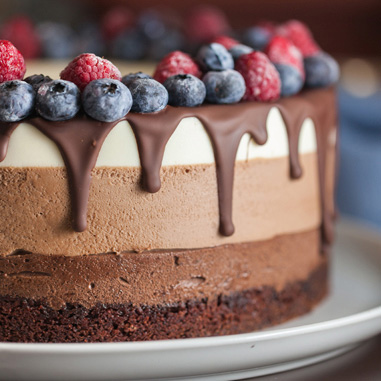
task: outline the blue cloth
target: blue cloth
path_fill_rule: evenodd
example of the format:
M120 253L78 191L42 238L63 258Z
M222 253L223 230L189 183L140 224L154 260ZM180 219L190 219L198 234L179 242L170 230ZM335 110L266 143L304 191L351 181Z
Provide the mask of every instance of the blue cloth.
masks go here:
M337 199L339 210L343 214L368 221L381 227L381 91L368 98L357 98L340 88L339 95L340 133L340 167L338 180Z

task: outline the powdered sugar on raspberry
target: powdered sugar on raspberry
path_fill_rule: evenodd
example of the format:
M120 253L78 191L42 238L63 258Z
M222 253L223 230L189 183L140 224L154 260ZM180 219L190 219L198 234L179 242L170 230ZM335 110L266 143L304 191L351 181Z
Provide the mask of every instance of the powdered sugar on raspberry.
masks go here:
M271 62L278 64L282 64L289 65L295 67L299 71L303 79L305 76L303 61L303 57L300 51L291 41L284 37L280 36L275 36L270 42L266 48L265 51Z
M169 54L162 59L157 66L153 78L161 83L164 83L166 79L174 75L181 74L190 74L195 76L199 78L201 75L200 69L196 63L188 54L178 51L174 51Z
M76 84L81 91L92 81L97 79L106 78L121 80L121 74L118 68L109 61L101 58L93 54L86 53L80 55L70 62L66 68L60 74L61 79L70 81Z
M253 101L274 101L280 98L281 83L279 74L274 66L265 54L261 52L256 51L242 56L237 60L235 69L244 77L246 85L246 92L243 98L244 100Z
M26 68L23 56L21 54L11 42L6 40L0 40L0 83L7 81L14 80L22 80L26 72Z

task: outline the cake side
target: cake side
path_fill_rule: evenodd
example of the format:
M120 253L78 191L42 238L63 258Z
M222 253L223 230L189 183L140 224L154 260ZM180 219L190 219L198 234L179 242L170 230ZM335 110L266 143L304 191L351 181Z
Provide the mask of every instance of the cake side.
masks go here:
M137 167L95 167L92 172L92 182L89 200L89 232L93 225L103 230L110 211L117 210L127 214L129 220L116 220L126 237L135 215L139 216L139 227L133 227L133 239L138 243L138 233L147 231L152 243L153 231L161 231L156 238L172 244L167 249L160 243L146 250L139 249L105 252L90 251L90 241L85 242L87 252L83 255L81 244L69 255L28 251L11 253L0 258L0 308L4 313L0 338L11 341L48 341L52 342L148 340L177 337L191 337L238 333L278 323L308 311L323 298L327 290L327 256L322 254L321 214L321 199L319 191L318 141L312 152L300 154L298 159L304 174L299 179L293 179L290 173L290 157L254 158L235 162L233 208L236 231L230 238L219 234L218 187L215 164L199 164L162 166L161 172L162 182L160 192L150 194L141 189L141 169ZM31 218L59 217L65 224L64 232L82 237L88 232L75 233L70 224L70 194L67 190L65 169L61 167L43 168L1 167L4 190L9 188L18 176L28 196L25 200L17 199L18 195L7 193L13 200L2 203L20 206L20 218L14 219L20 223L32 211ZM331 200L334 183L334 161L327 158L325 175L326 200ZM326 132L327 144L326 158L335 155L335 140ZM51 203L55 206L38 217L36 211ZM121 238L105 234L105 243L112 244ZM192 234L192 244L199 239L200 244L186 248L187 238ZM22 329L23 323L34 321L33 330ZM39 244L50 235L46 228L38 240ZM6 317L18 314L19 318L10 322ZM99 245L102 234L98 232L95 239ZM95 224L92 215L102 219ZM171 329L167 330L168 320L172 322ZM193 231L184 221L193 224ZM168 228L168 235L164 235L164 227ZM50 242L59 242L56 237ZM280 230L274 234L277 225Z
M325 163L318 161L335 148L334 121L329 120L331 128L319 125L314 103L328 105L333 101L333 93L330 89L311 92L312 101L303 102L304 97L297 98L288 106L280 103L279 107L287 110L300 103L299 111L295 108L295 122L274 116L264 120L264 131L267 119L269 138L263 146L254 145L246 136L244 125L236 143L232 139L226 144L242 144L237 148L239 161L248 164L237 169L234 176L218 164L162 166L163 186L154 195L141 189L142 180L150 174L160 182L160 165L148 172L135 167L94 167L90 186L90 170L88 185L80 187L85 196L78 191L78 185L68 190L68 179L61 167L43 168L1 167L4 179L1 203L3 211L12 226L4 226L1 232L1 255L10 254L19 250L43 254L57 254L72 255L174 248L191 248L264 239L276 235L318 227L321 210L318 199L319 185L325 175L316 175ZM69 223L80 212L72 209L73 203L79 195L84 202L80 202L82 219L89 227L83 232L74 232ZM238 222L239 228L234 235L227 236L219 233L218 220L221 228L221 218L223 212L231 225L234 217ZM182 157L175 149L166 151L163 145L162 157L172 156L172 160L182 163L192 155L186 154ZM322 139L330 139L324 152L317 152L314 128ZM268 115L273 107L268 105L264 111L248 104L244 108L253 108L259 121ZM18 142L12 148L12 135L9 142L9 161L17 157ZM207 143L205 147L205 162L215 141L203 133ZM20 194L21 200L14 202L18 196L12 189L21 185L29 196ZM167 123L167 116L155 114L158 123ZM242 108L233 108L239 123ZM299 156L306 162L302 177ZM299 171L300 178L292 180L292 171ZM52 162L57 161L58 149L52 153ZM175 124L169 127L176 135L177 114ZM233 114L229 125L235 131ZM122 151L113 155L124 160ZM136 145L135 141L127 140L126 145ZM221 124L216 121L214 125L217 132ZM247 205L256 205L254 210L247 209ZM12 218L17 213L25 218ZM181 141L186 145L188 135ZM267 202L272 191L272 202ZM154 162L160 162L160 153ZM251 191L253 185L260 189ZM197 200L197 204L192 203L192 198ZM60 125L61 132L66 125ZM184 110L184 118L189 112ZM222 196L226 201L221 204Z
M0 209L5 222L0 230L0 340L27 342L95 342L166 339L240 333L272 325L307 312L324 297L327 291L328 254L333 240L335 158L337 149L337 126L334 84L339 74L337 63L317 46L306 26L295 20L275 28L264 53L237 45L231 50L216 42L203 46L195 59L179 51L172 52L159 63L153 76L139 72L122 76L118 68L109 61L88 53L80 54L62 70L59 81L39 74L23 79L26 68L22 56L10 42L0 40L0 65L7 73L14 63L6 57L17 56L17 69L0 87Z

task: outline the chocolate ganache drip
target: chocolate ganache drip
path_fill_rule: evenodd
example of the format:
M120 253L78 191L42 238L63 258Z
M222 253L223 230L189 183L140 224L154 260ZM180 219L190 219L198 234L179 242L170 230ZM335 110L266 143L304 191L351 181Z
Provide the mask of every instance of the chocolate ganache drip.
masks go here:
M0 122L0 162L4 160L6 156L8 148L10 138L12 133L18 125L18 123L10 123Z
M168 106L161 112L149 114L128 114L121 120L111 123L102 123L84 116L63 122L50 122L37 117L28 121L53 141L58 146L67 168L72 202L73 229L80 232L86 229L87 208L91 178L91 172L95 165L99 152L106 137L113 127L121 121L126 120L130 123L136 138L142 170L142 182L145 190L152 193L159 191L161 185L160 170L166 144L182 119L188 117L197 117L202 123L211 140L215 156L220 224L220 233L227 237L235 233L232 218L232 207L235 159L240 141L244 134L248 133L257 144L265 144L267 140L266 124L269 112L272 107L278 107L286 125L289 144L290 177L296 179L302 176L302 170L299 159L298 145L301 127L307 117L313 120L316 132L322 216L322 248L333 241L333 216L327 205L326 196L326 159L328 148L329 133L337 127L334 89L309 90L291 98L284 98L275 103L259 103L249 102L230 105L206 105L196 108L173 107ZM2 123L0 127L0 161L5 158L9 139L18 123Z
M95 165L99 152L106 137L111 130L117 123L104 123L82 116L67 121L59 122L51 122L38 117L28 121L48 137L55 142L60 151L66 166L68 174L71 196L73 223L73 229L78 232L85 231L87 224L87 209L91 179L91 172Z

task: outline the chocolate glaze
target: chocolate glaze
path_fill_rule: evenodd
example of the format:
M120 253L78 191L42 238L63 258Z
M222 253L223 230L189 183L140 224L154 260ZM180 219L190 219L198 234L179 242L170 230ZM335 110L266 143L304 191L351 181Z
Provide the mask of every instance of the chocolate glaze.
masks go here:
M10 138L12 133L15 129L17 127L18 123L10 123L0 122L0 162L4 160L6 156L8 148Z
M118 122L110 123L104 123L82 116L67 121L59 122L51 122L38 117L28 121L48 137L55 142L60 151L66 166L69 178L73 218L73 227L75 231L81 232L85 230L87 225L87 209L91 179L91 172L95 165L99 152L106 137L111 130Z
M264 144L267 139L266 123L268 114L272 107L276 107L280 110L287 129L289 144L290 176L295 179L302 175L302 169L299 162L298 144L301 127L306 118L312 118L316 130L322 215L322 248L331 243L333 238L332 215L327 206L325 194L325 167L328 144L328 138L330 131L336 128L335 93L333 89L321 89L304 92L291 98L284 98L275 103L258 103L250 102L231 105L206 105L196 108L173 107L169 106L161 112L150 114L128 114L121 120L111 123L102 123L84 116L63 122L49 122L37 117L28 121L52 140L59 148L67 168L72 200L73 228L78 232L86 229L86 216L91 174L104 140L113 127L121 121L126 120L131 124L137 141L142 170L143 187L149 192L154 193L160 189L160 169L166 144L181 120L187 117L197 117L203 124L211 140L215 156L220 220L220 234L227 236L234 234L234 226L232 220L232 200L235 158L241 138L248 132L257 144ZM10 136L18 124L0 124L0 160L4 160Z

